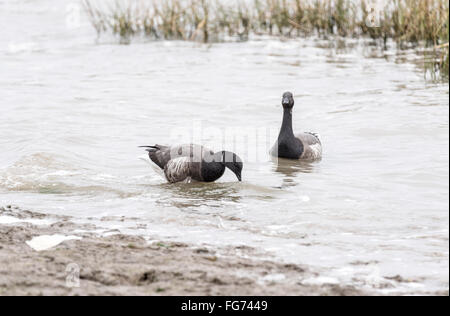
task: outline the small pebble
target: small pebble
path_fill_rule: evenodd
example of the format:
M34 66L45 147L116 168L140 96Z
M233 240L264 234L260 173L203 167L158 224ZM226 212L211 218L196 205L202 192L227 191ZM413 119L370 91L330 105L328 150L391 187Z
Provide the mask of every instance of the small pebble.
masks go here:
M204 256L203 258L212 262L215 262L219 259L215 256Z

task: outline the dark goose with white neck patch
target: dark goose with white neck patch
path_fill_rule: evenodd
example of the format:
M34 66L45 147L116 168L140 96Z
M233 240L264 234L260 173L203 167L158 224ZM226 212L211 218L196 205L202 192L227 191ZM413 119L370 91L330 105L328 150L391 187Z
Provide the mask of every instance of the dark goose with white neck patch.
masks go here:
M271 155L275 157L290 159L312 160L317 160L322 158L322 145L319 137L316 133L307 132L294 135L292 124L292 112L294 105L294 99L292 93L288 92L283 94L282 103L284 112L282 125L278 139L271 151Z
M194 144L187 144L189 145L169 146L156 145L152 146L142 146L149 153L149 157L152 163L156 165L157 170L163 171L165 178L169 183L188 182L194 181L203 182L214 182L223 176L226 168L230 169L236 176L239 181L242 181L242 176L243 162L236 154L225 151L221 151L216 153L202 146Z

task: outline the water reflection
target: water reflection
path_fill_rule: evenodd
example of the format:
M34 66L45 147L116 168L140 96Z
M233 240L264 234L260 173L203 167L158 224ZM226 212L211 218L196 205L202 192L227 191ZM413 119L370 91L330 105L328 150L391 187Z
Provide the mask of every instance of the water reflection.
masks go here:
M170 193L170 197L165 196L156 202L158 203L179 208L198 207L206 205L210 207L219 207L223 206L223 203L237 203L241 200L241 196L239 193L243 185L239 183L179 183L177 184L164 184L163 187L166 192Z
M301 173L313 173L317 167L317 163L313 162L305 161L276 158L272 157L273 167L274 172L280 173L284 176L283 181L281 188L286 187L293 187L299 184L299 179L298 175Z

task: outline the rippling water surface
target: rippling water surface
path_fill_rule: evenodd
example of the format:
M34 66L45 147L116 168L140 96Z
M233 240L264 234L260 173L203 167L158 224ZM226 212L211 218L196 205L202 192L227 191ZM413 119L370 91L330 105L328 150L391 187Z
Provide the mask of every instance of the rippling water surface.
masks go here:
M405 57L393 51L375 55L370 48L359 45L329 49L326 42L305 39L284 41L267 38L243 43L225 43L208 46L193 43L136 41L130 45L117 45L113 39L96 43L94 33L84 17L77 29L67 22L66 10L68 2L52 0L11 2L0 0L0 147L0 204L11 203L43 212L70 215L78 219L124 216L133 220L118 223L114 228L128 232L209 245L246 245L258 248L272 259L312 265L322 270L327 282L343 282L383 291L415 293L448 290L449 270L449 92L448 85L427 83L415 64L395 62ZM256 158L244 151L245 162L244 183L237 183L230 172L216 184L167 185L138 157L143 153L137 146L157 143L173 144L191 137L199 129L201 141L220 151L226 132L260 131L264 139L253 142L244 137L237 137L235 143L237 149L259 152ZM296 98L294 129L320 131L325 148L323 161L312 164L271 160L266 154L281 123L280 95L287 90L294 91ZM397 276L389 287L382 289L378 280Z

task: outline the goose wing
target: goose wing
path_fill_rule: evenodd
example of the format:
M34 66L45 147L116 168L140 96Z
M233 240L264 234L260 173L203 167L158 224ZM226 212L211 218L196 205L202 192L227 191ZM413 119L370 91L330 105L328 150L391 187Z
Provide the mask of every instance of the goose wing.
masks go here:
M321 142L320 137L318 134L310 132L307 132L296 135L296 138L300 140L302 143L304 147L303 153L300 159L313 160L320 159L322 156L322 146Z
M192 167L191 157L180 157L171 160L165 165L164 171L166 178L169 183L175 183L184 181L191 177L192 170L191 165Z
M162 169L164 169L170 161L179 158L190 158L194 162L201 162L205 156L214 154L214 152L202 146L194 144L182 144L184 145L172 146L155 145L153 146L143 146L149 154L149 158L158 166Z
M182 157L186 157L191 158L193 162L198 162L200 163L206 156L210 155L214 155L214 151L210 150L203 146L194 144L185 144L181 145L170 147L171 158L173 159Z

